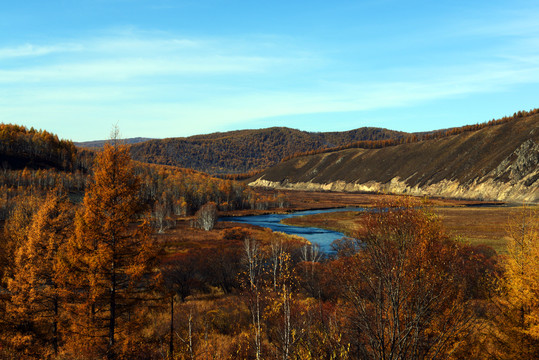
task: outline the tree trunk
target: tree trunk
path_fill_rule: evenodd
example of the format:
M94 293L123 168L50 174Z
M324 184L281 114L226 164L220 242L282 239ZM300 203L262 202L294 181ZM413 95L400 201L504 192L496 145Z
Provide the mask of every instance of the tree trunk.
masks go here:
M174 358L173 336L174 332L174 294L171 295L170 308L170 330L169 351L169 358L172 359Z
M107 358L111 360L115 358L115 352L114 348L115 342L115 331L116 309L116 280L115 265L115 261L112 262L111 279L110 307L109 333L109 343L108 347Z

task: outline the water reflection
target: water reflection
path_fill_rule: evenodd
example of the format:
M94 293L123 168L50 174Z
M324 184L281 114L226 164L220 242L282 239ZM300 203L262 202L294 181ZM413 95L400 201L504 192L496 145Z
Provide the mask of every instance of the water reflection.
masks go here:
M301 211L285 214L272 214L251 216L233 217L222 217L218 221L228 221L249 224L268 228L274 231L282 232L287 234L296 235L306 238L309 242L319 244L322 251L327 253L332 252L331 245L332 242L345 236L343 233L314 227L302 227L287 225L280 222L283 219L306 215L310 215L324 213L348 211L364 211L364 208L340 208L338 209L316 210Z

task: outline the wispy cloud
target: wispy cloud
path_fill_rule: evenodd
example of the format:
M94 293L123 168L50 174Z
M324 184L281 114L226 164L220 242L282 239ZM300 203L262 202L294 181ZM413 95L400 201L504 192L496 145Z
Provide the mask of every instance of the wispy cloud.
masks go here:
M402 63L389 57L382 68L366 55L367 63L358 66L353 53L344 48L337 52L289 37L270 36L202 37L188 37L162 32L127 31L86 38L68 39L48 44L24 44L0 49L0 119L15 122L19 119L78 119L89 133L98 119L108 124L121 120L137 123L137 135L159 136L155 131L166 126L180 130L169 131L160 136L206 132L220 124L243 123L256 119L320 113L380 110L417 105L431 101L502 91L524 84L539 83L539 30L531 20L525 24L510 20L497 27L480 23L449 35L463 42L472 34L480 39L511 34L511 41L501 41L492 46L476 46L467 42L466 53L451 54L448 59L428 64ZM413 46L431 45L441 40L426 36L425 42L421 37ZM360 51L375 56L378 45ZM159 121L160 126L147 125L149 121Z
M214 56L205 58L170 58L166 59L156 58L134 58L100 59L92 61L55 64L44 66L0 71L0 83L12 83L52 81L56 83L63 81L69 82L80 81L95 81L107 83L118 81L125 81L141 77L156 76L166 76L235 73L246 73L263 71L281 60L255 57Z
M218 39L191 39L160 35L161 37L114 36L79 40L76 45L53 44L49 45L35 45L27 44L12 48L0 48L0 60L24 57L41 56L39 66L32 62L11 63L0 72L0 83L22 83L49 82L53 85L59 85L63 82L85 81L102 82L127 81L140 77L189 76L252 73L262 73L272 71L276 68L283 69L287 66L296 66L304 60L294 54L265 53L251 50L252 43L242 43L236 40Z
M14 47L10 47L0 48L0 60L5 59L32 57L43 56L52 54L57 53L64 53L68 52L81 51L82 47L77 45L71 44L45 45L47 46L28 44L25 44Z

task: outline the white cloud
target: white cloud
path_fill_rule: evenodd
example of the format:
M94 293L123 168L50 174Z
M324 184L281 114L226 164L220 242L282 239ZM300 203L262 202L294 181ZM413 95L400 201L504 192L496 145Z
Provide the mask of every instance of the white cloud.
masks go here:
M64 44L44 46L38 45L28 44L24 44L14 47L10 47L0 48L0 60L5 59L28 57L44 56L55 53L61 53L79 51L83 49L80 46L72 44Z
M37 83L46 83L55 87L82 81L109 83L114 82L125 82L142 77L165 77L234 74L267 73L276 69L283 71L287 68L303 67L309 60L304 54L300 55L288 53L283 49L278 49L274 52L260 51L251 42L232 39L191 39L172 36L165 34L145 34L138 36L134 34L94 38L77 41L77 45L56 44L46 45L35 45L27 44L11 48L0 48L0 60L5 59L37 56L41 57L39 63L31 62L14 62L0 70L0 83L6 84Z
M46 66L7 70L0 70L0 83L49 82L56 84L63 82L71 83L77 81L101 82L105 83L130 80L138 77L191 75L261 72L271 67L281 60L256 57L226 56L215 56L202 58L130 58L102 59L84 62L75 62L60 64L53 64Z
M38 61L17 61L0 70L0 120L15 122L28 119L39 119L38 127L48 128L47 124L76 120L80 123L72 133L85 135L67 135L77 140L87 135L86 140L103 137L91 132L104 128L105 134L115 121L137 124L133 134L123 129L126 134L159 137L207 132L224 124L243 123L257 119L305 114L372 110L411 106L434 100L505 90L522 84L539 83L539 53L536 46L538 38L523 30L530 27L520 28L523 34L520 42L500 45L493 51L481 55L482 47L474 50L481 57L465 59L457 65L437 63L428 67L411 65L402 69L397 61L388 62L385 68L376 68L379 73L369 74L369 65L360 71L352 59L336 59L322 49L312 50L306 45L295 44L290 38L282 41L278 37L230 39L188 38L162 33L127 33L46 45L22 45L10 48L0 48L0 60L19 59L38 57ZM350 65L350 69L337 68L334 64ZM377 75L381 72L388 74L383 80ZM339 56L348 56L344 50Z

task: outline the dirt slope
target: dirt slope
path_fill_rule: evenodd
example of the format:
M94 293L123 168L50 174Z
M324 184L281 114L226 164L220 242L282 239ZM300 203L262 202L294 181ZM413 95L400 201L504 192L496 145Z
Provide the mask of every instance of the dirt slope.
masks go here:
M480 130L437 139L376 149L351 149L296 158L280 163L261 174L251 181L250 185L292 189L315 190L385 192L473 199L498 200L512 202L539 202L539 113L522 118L518 118L503 124L486 127Z

